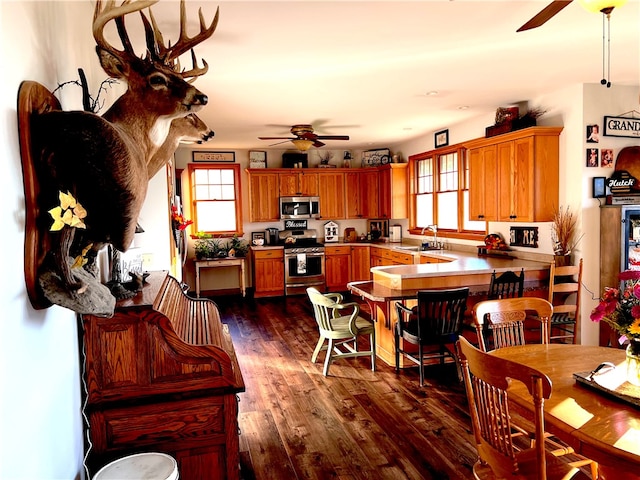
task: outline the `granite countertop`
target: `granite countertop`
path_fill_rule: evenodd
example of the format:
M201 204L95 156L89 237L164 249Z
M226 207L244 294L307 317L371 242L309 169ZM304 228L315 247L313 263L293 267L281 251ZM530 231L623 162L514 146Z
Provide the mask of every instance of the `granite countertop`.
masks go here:
M449 275L458 275L492 273L493 271L500 272L523 269L527 271L549 270L550 262L527 260L517 258L481 257L468 252L460 252L449 250L441 251L415 252L420 254L450 260L452 261L437 263L371 267L371 271L376 275L407 278L430 277Z

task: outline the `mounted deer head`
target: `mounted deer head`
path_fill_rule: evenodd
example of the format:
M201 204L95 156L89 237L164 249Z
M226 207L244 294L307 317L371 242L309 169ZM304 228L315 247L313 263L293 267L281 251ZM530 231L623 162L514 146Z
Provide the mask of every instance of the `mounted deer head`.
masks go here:
M181 142L190 142L203 143L214 137L214 133L196 114L190 114L184 117L176 119L172 121L168 136L163 144L152 157L148 163L147 167L149 180L167 163Z
M118 7L113 0L98 1L94 12L93 31L101 64L109 75L127 82L127 90L102 117L91 113L77 111L65 112L57 110L31 115L31 148L39 189L38 201L44 212L36 221L51 248L51 261L44 267L49 275L61 280L41 286L49 300L82 313L97 313L88 309L78 294L88 289L86 280L80 281L74 276L69 260L92 245L92 251L96 251L108 242L121 251L126 251L132 242L139 214L146 195L149 173L148 165L164 143L166 156L175 139L165 143L173 121L198 111L207 104L207 96L187 82L207 72L208 66L203 59L203 67L198 67L192 48L214 34L219 12L207 28L200 10L200 33L191 38L186 35L186 14L184 0L181 1L180 37L174 46L166 45L151 13L149 21L142 11L158 0L123 1ZM59 192L69 192L87 211L85 230L69 227L56 232L49 232L50 221L45 212L57 205ZM143 58L136 56L126 31L124 17L139 11L146 31L147 55ZM112 19L116 25L123 49L117 49L105 41L104 28ZM178 56L192 50L193 69L180 72ZM60 300L60 289L65 290L69 298ZM157 168L155 159L152 168Z

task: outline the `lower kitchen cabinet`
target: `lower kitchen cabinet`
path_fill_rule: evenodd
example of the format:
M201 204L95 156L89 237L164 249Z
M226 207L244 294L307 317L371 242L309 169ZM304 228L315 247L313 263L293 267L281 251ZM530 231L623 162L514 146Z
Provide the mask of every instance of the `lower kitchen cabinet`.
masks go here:
M371 279L370 274L370 245L336 245L334 246L325 246L325 274L327 291L347 291L347 283L354 281L367 281Z
M253 261L253 276L254 298L276 296L283 296L285 292L284 277L284 253L283 249L272 249L264 250L252 249Z
M351 245L351 257L352 261L350 281L367 281L371 280L370 265L370 245Z
M325 245L325 273L326 287L327 291L347 291L347 284L350 280L351 268L352 264L351 249L350 245L339 245L333 246Z
M375 247L371 247L371 267L377 266L406 265L414 264L414 255L410 253L406 253L386 248Z

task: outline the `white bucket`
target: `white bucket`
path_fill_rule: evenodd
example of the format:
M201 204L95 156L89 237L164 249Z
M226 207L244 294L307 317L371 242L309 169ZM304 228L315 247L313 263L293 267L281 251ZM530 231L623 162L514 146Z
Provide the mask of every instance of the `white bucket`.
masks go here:
M176 460L169 455L163 453L153 452L136 454L121 458L110 463L101 468L93 478L93 480L178 480L179 476L178 468Z

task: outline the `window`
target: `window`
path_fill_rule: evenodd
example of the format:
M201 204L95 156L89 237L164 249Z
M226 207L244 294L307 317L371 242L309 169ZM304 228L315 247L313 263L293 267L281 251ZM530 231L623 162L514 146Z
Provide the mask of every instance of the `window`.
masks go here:
M410 157L410 166L413 185L411 199L413 203L412 216L410 223L414 233L419 233L429 225L436 224L444 236L465 236L455 234L484 234L486 230L485 222L469 221L469 169L463 148L453 146L449 148L444 148Z
M189 174L191 191L192 213L195 231L201 231L213 234L232 235L236 233L242 235L240 175L240 166L236 164L232 165L208 164L189 164Z

